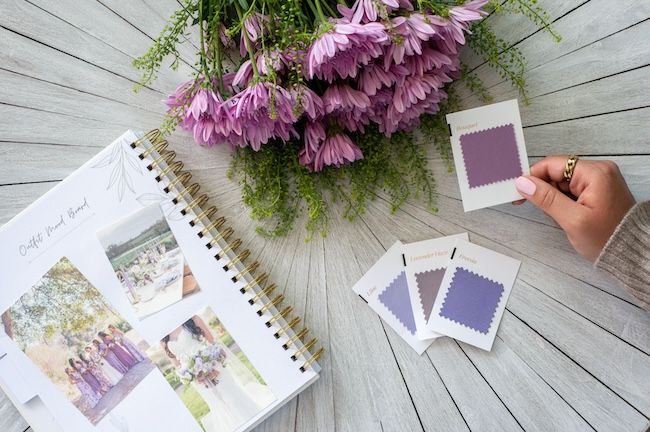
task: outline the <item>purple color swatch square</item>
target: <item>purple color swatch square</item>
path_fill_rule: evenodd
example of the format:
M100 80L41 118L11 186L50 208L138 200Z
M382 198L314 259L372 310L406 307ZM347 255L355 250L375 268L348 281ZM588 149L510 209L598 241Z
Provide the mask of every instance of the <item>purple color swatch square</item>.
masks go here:
M416 326L411 304L405 272L401 272L378 296L379 301L386 306L397 319L407 328L410 333L414 335L416 331Z
M465 134L460 136L460 144L470 189L492 183L515 178L523 174L513 123L505 125Z
M452 281L439 314L444 317L484 334L488 333L496 310L504 290L503 285L460 267L458 267L452 277Z
M425 316L425 320L428 321L445 272L445 268L440 268L438 269L425 271L415 274L416 283L421 305Z

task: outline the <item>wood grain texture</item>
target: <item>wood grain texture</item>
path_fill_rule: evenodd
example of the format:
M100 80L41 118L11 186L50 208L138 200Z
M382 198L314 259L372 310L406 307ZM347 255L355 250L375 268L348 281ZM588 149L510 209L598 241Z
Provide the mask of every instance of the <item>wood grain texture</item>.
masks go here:
M342 222L336 204L329 236L304 243L304 233L298 228L285 238L270 240L258 236L236 186L226 178L228 151L224 148L208 149L195 146L188 134L175 133L170 141L178 156L252 253L251 260L259 260L315 337L327 348L321 379L257 428L261 431L373 431L563 430L646 431L650 425L650 318L623 289L578 257L554 222L530 206L503 205L464 214L456 178L433 153L428 161L438 180L438 214L431 214L418 202L408 202L394 215L381 193L355 223ZM192 30L181 48L179 71L162 70L158 81L136 94L131 90L139 75L130 62L145 51L179 3L175 0L0 0L0 161L0 223L6 222L128 128L147 129L158 126L165 107L159 101L194 68L197 34ZM488 24L527 56L530 105L520 106L531 163L547 154L573 153L617 161L637 200L650 200L650 62L650 3L631 0L538 0L547 9L564 41L558 44L536 26L512 15L488 17ZM467 231L472 241L523 261L492 351L488 353L446 338L439 340L419 357L349 289L397 238L406 242ZM462 57L486 83L497 102L518 96L481 58L466 50ZM0 392L0 431L23 432L28 425ZM482 103L458 86L466 108Z

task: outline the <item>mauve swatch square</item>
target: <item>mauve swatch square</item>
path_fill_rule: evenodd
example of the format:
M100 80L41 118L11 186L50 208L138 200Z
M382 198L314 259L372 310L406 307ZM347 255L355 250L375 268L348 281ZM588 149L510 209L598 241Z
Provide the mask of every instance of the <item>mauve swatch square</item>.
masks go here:
M460 135L460 144L470 189L496 182L515 178L523 175L513 123L466 134Z
M488 333L497 307L501 298L504 288L502 284L491 280L468 270L458 267L453 275L451 284L445 298L439 315L466 326L484 334Z
M445 272L445 268L440 268L438 269L417 273L415 275L420 302L425 316L425 320L428 321Z

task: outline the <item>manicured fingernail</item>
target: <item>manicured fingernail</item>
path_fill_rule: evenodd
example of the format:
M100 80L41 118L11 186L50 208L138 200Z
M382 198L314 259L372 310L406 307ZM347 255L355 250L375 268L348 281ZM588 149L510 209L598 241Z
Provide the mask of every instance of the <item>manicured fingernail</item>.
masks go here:
M518 177L515 182L516 188L521 194L526 196L530 196L534 195L536 188L535 183L529 179L525 177Z

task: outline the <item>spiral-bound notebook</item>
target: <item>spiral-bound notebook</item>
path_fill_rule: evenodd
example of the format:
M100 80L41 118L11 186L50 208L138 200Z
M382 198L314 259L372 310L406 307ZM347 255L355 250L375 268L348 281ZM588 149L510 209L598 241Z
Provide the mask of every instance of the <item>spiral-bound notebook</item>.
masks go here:
M249 260L250 251L241 249L234 233L186 172L157 130L143 135L129 131L0 229L0 268L5 279L0 297L0 384L36 431L237 431L250 429L319 378L318 359L323 351L292 312L265 273L256 272L264 264Z

